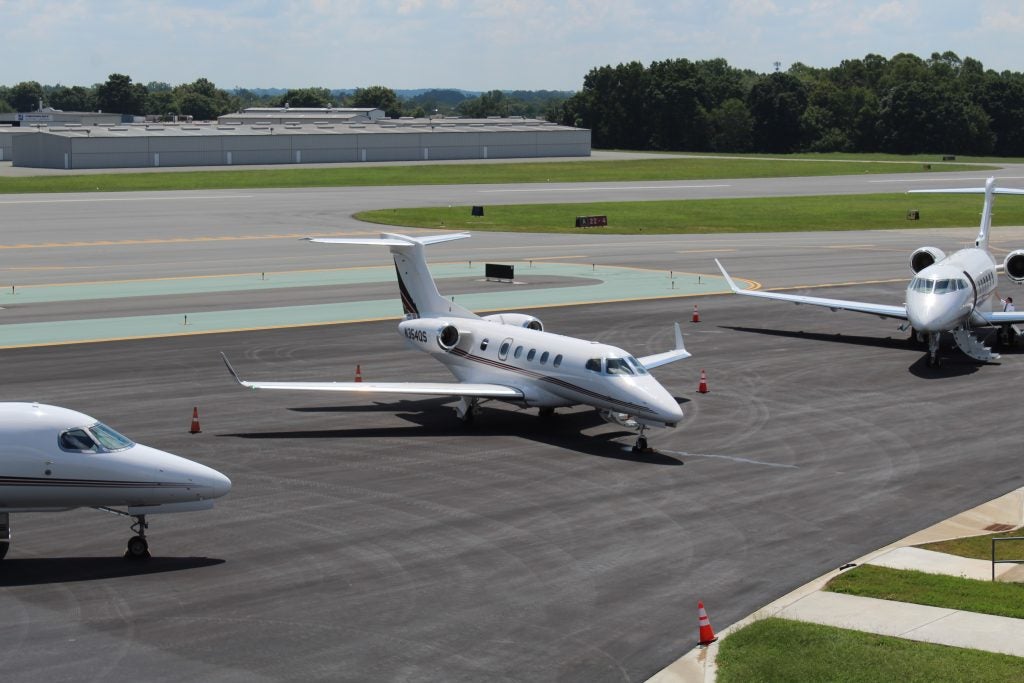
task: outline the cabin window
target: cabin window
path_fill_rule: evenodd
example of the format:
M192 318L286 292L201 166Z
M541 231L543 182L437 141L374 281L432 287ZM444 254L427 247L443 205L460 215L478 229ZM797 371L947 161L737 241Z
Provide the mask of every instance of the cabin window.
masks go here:
M532 349L528 352L527 357L527 361L533 361L536 354L536 349Z
M601 358L593 358L586 361L585 368L591 371L601 373Z
M633 375L634 371L630 366L626 359L620 358L608 358L606 361L606 374L613 375Z
M74 452L95 452L98 448L93 440L85 430L76 428L67 430L59 435L59 446L62 450Z
M506 338L501 344L499 348L499 357L502 361L506 359L510 349L513 341L512 338Z
M485 351L487 348L489 344L489 340L485 338L481 341L480 348L481 351Z
M546 351L541 354L539 361L542 365L546 364L549 358L549 352Z
M517 359L521 357L524 347L520 345L521 346L517 346L514 353L514 357Z
M129 439L103 423L97 423L89 428L89 432L95 440L107 451L115 451L124 450L133 446L135 444Z
M562 354L557 354L559 355L556 355L553 361L553 367L558 367L561 365L563 358Z

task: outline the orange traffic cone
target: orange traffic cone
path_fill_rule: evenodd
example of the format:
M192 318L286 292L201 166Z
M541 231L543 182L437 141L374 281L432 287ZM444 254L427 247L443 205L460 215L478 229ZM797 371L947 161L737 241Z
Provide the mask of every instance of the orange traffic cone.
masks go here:
M698 608L699 638L699 645L706 646L717 640L704 607L702 601L698 601Z
M697 392L704 394L709 392L707 381L707 377L706 372L702 368L698 387Z
M357 368L356 368L354 381L357 382L362 382L362 377L360 365L357 364Z
M198 414L198 408L194 406L193 413L189 433L193 434L200 433L201 431Z
M698 307L695 303L691 321L691 322L696 323L700 323L700 319Z

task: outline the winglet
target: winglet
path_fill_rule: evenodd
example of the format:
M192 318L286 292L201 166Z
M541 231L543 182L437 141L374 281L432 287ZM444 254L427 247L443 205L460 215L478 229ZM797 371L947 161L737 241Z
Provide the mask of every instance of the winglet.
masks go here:
M675 350L684 351L686 350L684 344L683 337L680 326L678 322L674 323L675 339Z
M228 358L224 352L219 352L229 372L233 378L239 385L248 387L248 384L242 380L238 374L229 361Z
M741 291L727 272L724 267L716 257L715 262L726 281L729 286L733 292L740 293Z

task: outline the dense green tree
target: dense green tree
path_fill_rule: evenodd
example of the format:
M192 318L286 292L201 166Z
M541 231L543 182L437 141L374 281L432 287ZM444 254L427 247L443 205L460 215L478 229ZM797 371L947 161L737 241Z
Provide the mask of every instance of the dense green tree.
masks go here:
M753 147L753 118L745 102L738 98L726 99L719 107L711 111L709 116L711 131L710 150L720 152L749 152Z
M394 90L383 86L376 85L365 88L357 88L349 101L351 107L370 107L382 109L388 118L396 118L402 115L402 107Z
M6 98L9 104L18 112L30 112L38 109L40 100L43 99L44 94L42 86L37 81L28 81L19 83L10 88L10 92Z
M330 107L333 102L331 91L325 88L311 87L310 88L294 89L289 90L277 99L274 105L307 108Z
M181 115L190 116L196 120L212 120L237 108L237 102L225 91L217 88L215 84L205 78L200 78L193 82L176 86L172 91L176 105L175 112Z
M88 112L95 110L95 96L92 90L81 86L64 87L58 85L47 95L47 103L55 109L66 111Z
M130 76L115 73L110 75L107 81L96 86L96 106L100 111L130 115L141 115L145 110L146 97L148 92L145 86L141 84L133 84Z
M807 104L807 95L805 86L797 77L784 73L775 72L769 75L754 84L748 97L748 105L753 118L753 132L756 149L767 152L780 153L799 151L802 137L802 121Z

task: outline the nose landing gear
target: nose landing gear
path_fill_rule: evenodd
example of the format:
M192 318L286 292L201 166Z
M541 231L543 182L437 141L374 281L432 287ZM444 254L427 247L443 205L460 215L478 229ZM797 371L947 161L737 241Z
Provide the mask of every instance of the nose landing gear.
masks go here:
M125 553L125 558L132 559L147 559L151 557L148 546L148 542L145 536L145 532L148 526L144 515L133 516L135 520L130 529L137 534L129 539Z
M651 451L644 433L646 426L641 424L639 427L639 433L636 441L632 449L632 452L637 453L646 453Z

